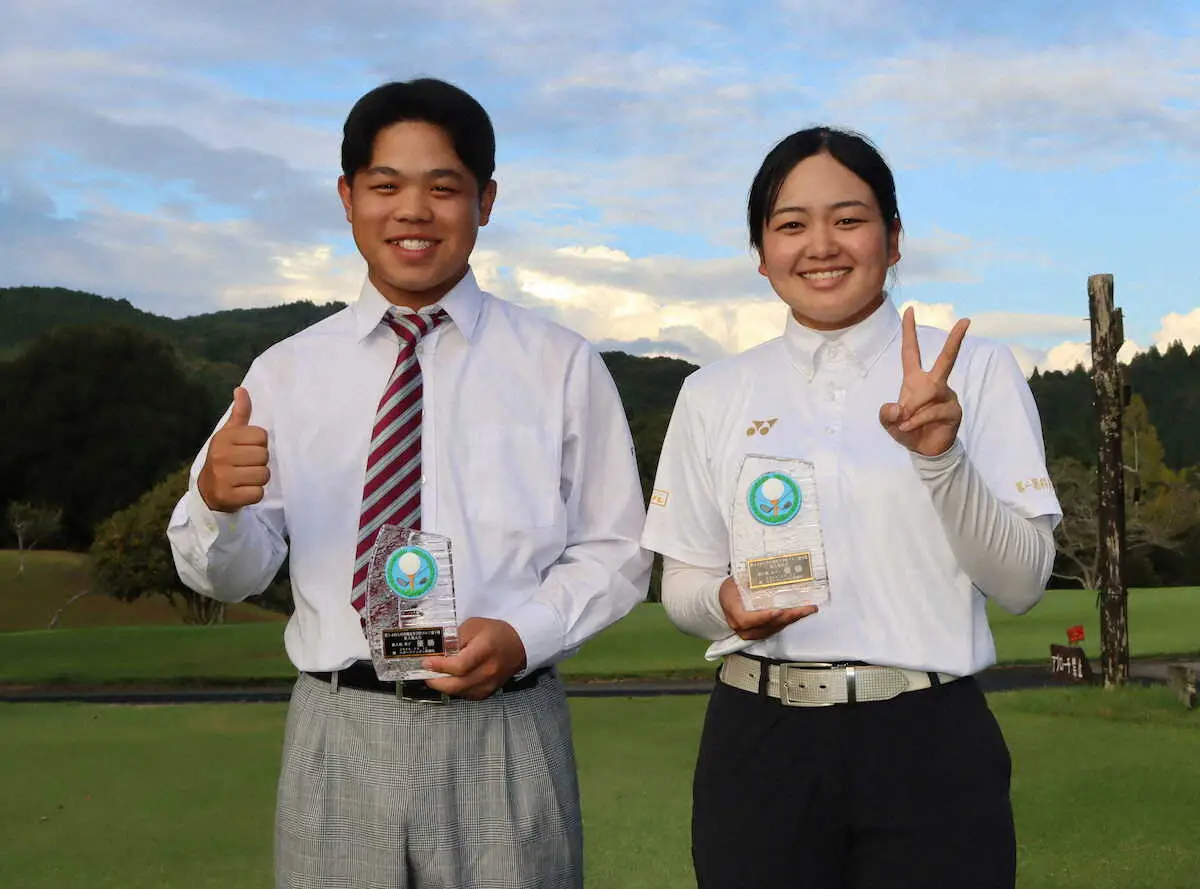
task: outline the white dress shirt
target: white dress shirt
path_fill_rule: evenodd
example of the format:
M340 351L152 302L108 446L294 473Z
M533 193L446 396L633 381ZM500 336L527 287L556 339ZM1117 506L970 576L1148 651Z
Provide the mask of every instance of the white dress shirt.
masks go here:
M631 439L619 395L601 358L583 338L541 317L483 292L470 272L439 304L453 321L434 329L416 347L424 382L422 529L452 538L458 619L476 616L503 619L515 628L526 648L526 672L557 661L630 611L646 594L651 557L637 543L645 515ZM290 660L301 670L334 671L371 655L351 598L352 573L369 440L378 402L397 359L397 336L380 322L390 304L368 281L355 304L270 348L252 363L243 384L252 398L251 424L268 430L271 476L263 501L231 515L208 510L195 486L208 446L194 460L190 487L173 512L168 533L180 578L195 591L231 603L263 591L288 553L295 609L283 635Z
M928 481L943 472L936 464L961 458L934 458L926 467L886 433L878 419L880 405L896 400L902 377L899 315L889 299L866 320L837 335L809 330L789 316L784 336L694 373L684 384L664 443L643 544L687 565L727 574L730 561L729 520L732 509L743 508L734 491L738 469L746 453L801 458L814 464L831 599L814 614L759 642L735 646L752 654L794 662L850 660L966 675L995 663L994 643L987 622L984 591L975 585L954 550L962 545L945 530ZM975 337L965 340L950 381L965 412L954 453L966 453L966 482L979 477L996 499L1024 519L1043 517L1026 537L1037 543L1061 513L1046 471L1039 419L1026 381L1006 347ZM946 332L921 326L917 335L927 367L945 343ZM707 599L715 600L715 585L701 578ZM1009 606L1021 611L1033 604L1027 595ZM706 601L709 625L715 623L715 601Z

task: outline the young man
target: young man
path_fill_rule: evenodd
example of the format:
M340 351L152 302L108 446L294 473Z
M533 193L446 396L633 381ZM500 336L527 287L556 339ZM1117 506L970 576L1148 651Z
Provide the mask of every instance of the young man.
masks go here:
M479 290L468 264L480 225L487 225L496 195L493 130L485 110L466 93L441 81L426 79L383 85L359 99L345 122L339 193L368 273L356 304L269 349L253 363L226 418L196 459L190 488L175 510L168 532L180 577L197 592L234 602L263 590L288 552L296 610L284 631L287 653L300 672L288 716L277 812L276 877L278 887L574 887L582 885L580 812L568 712L554 664L629 611L646 593L650 558L638 545L644 512L626 419L605 364L581 337ZM400 524L451 537L461 651L425 663L445 677L397 685L377 679L360 617L370 551L379 526Z

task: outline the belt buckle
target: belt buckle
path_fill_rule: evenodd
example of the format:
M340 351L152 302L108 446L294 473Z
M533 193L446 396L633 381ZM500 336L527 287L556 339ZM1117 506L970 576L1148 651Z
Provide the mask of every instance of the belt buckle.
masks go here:
M809 699L803 696L803 690L798 686L796 687L797 695L793 696L793 686L788 675L793 671L801 672L808 671L832 671L839 666L831 662L814 662L796 663L791 662L779 664L779 701L786 706L834 706L836 702L832 701L817 701Z
M448 704L450 699L448 694L431 689L424 680L397 680L395 684L396 697L400 700L427 705L442 706ZM414 694L404 692L407 684L411 689L416 688L418 683L426 689L426 694Z

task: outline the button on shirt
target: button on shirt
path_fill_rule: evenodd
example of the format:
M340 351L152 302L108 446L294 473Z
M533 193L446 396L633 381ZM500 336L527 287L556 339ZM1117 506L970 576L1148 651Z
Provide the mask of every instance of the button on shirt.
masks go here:
M603 360L583 338L535 314L481 292L471 272L438 303L451 318L417 346L424 388L422 439L422 529L452 538L458 620L476 616L504 619L516 629L527 651L527 671L556 661L632 609L646 594L651 557L637 544L644 518L642 495L624 411ZM287 654L299 670L336 670L371 656L351 599L352 572L370 434L379 400L397 359L397 337L381 320L391 304L367 281L357 303L269 349L252 364L244 383L252 398L251 424L268 430L271 478L263 501L232 515L208 510L194 484L207 452L207 444L193 465L191 486L174 511L168 531L178 572L189 588L225 601L239 601L264 589L289 551L295 610L284 631Z
M730 559L729 515L746 504L734 488L741 460L747 454L800 458L813 463L831 599L815 614L746 649L750 654L795 661L850 660L966 675L994 663L995 653L983 597L956 561L929 496L906 449L891 438L877 420L880 406L897 398L902 377L900 318L890 299L867 319L837 335L810 330L789 316L784 336L695 372L683 385L664 443L643 542L647 547L694 566L728 570ZM1025 518L1062 515L1046 470L1040 423L1029 388L1009 350L984 339L968 337L949 380L964 409L959 436L970 459L996 497ZM921 326L917 334L926 368L945 343L946 332Z

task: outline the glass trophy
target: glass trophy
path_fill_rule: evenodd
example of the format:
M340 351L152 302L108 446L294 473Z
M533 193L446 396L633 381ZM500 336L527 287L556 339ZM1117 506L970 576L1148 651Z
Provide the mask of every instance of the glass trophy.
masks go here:
M458 629L455 604L451 540L446 536L390 525L380 529L372 553L368 576L366 627L373 662L378 678L385 681L427 679L445 675L424 669L421 664L423 658L433 655L452 655L458 653Z
M739 470L730 516L732 573L747 610L763 610L825 604L829 598L827 567L821 531L814 466L808 461L746 454Z

